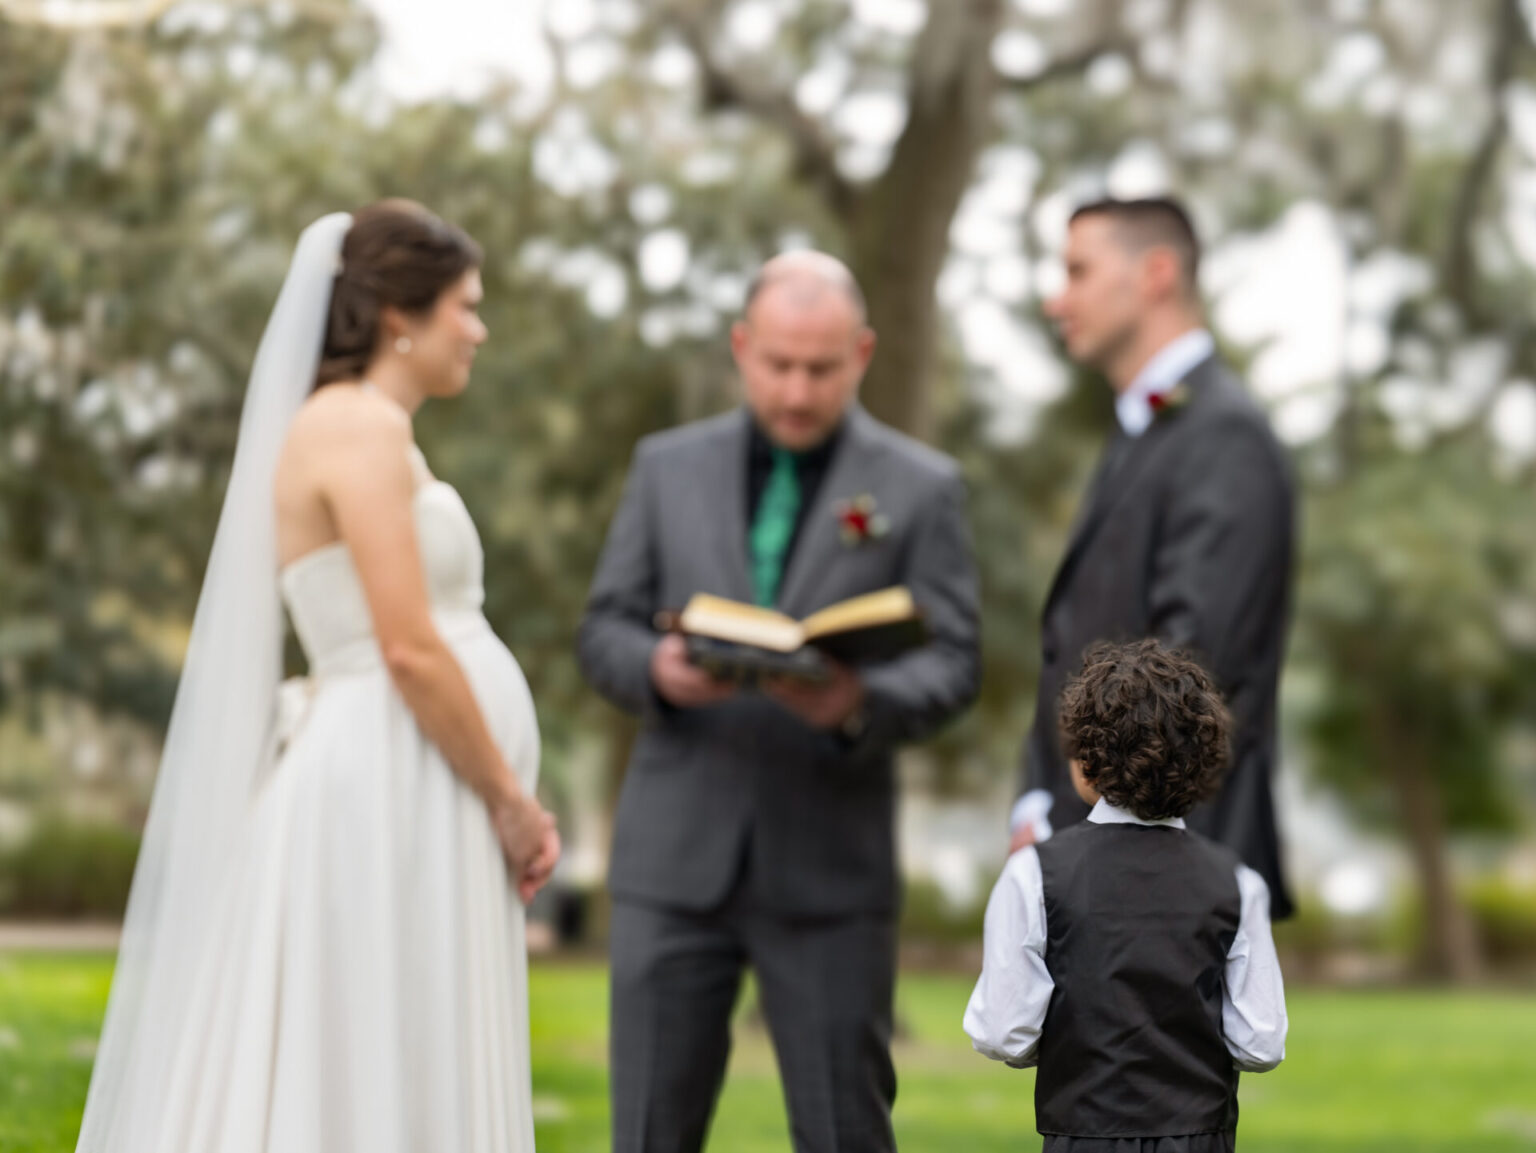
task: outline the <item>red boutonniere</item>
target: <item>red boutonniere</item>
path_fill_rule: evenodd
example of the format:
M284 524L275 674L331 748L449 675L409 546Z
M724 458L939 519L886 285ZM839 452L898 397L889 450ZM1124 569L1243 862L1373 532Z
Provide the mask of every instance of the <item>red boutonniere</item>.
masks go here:
M1187 382L1181 382L1165 392L1152 394L1148 399L1154 416L1158 417L1178 411L1187 406L1192 397L1191 390Z
M840 525L840 535L845 545L852 547L887 536L891 528L888 518L878 513L876 501L872 495L863 494L852 499L838 502L833 508Z

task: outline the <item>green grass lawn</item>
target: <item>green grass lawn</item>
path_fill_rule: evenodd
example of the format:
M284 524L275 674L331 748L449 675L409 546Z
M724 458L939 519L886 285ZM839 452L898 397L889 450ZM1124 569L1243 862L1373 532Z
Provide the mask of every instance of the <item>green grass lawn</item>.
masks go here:
M1240 1149L1273 1153L1453 1153L1536 1150L1536 995L1301 991L1292 993L1289 1059L1277 1072L1243 1078ZM91 1047L109 985L110 957L0 956L0 1153L70 1153L88 1079ZM962 976L911 974L901 981L899 1012L910 1036L898 1044L896 1059L901 1082L895 1122L904 1153L980 1153L1039 1149L1032 1132L1031 1075L994 1065L973 1054L958 1025L971 982ZM532 986L535 1099L540 1153L597 1153L606 1149L605 974L594 966L536 966ZM759 1032L741 1031L710 1148L731 1153L789 1150L787 1130L770 1047Z

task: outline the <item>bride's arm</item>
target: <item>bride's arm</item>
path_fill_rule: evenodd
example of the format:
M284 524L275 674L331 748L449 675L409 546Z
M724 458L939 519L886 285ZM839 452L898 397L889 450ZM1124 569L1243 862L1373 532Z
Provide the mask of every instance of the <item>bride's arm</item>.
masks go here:
M389 403L359 396L355 403L331 406L325 417L330 429L310 429L325 448L316 471L322 495L343 541L349 548L368 603L384 660L395 685L426 736L436 745L457 775L486 802L520 877L525 877L546 846L549 819L535 799L526 794L495 743L464 672L433 622L418 547L413 510L415 483L408 457L411 437L408 419Z

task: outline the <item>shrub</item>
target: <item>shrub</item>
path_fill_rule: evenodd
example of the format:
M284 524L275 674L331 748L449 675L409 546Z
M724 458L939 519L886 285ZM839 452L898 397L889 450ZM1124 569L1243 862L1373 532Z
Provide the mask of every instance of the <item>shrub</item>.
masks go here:
M105 823L82 823L54 815L39 820L23 843L0 854L0 916L78 918L89 917L120 918L125 908L139 845L138 835Z
M975 943L982 940L986 893L970 908L955 908L945 897L938 885L928 880L910 880L906 883L900 924L900 937L905 942L917 942L934 945L958 945Z
M1536 886L1521 887L1501 878L1485 878L1469 886L1464 895L1489 960L1494 962L1525 961L1536 959Z

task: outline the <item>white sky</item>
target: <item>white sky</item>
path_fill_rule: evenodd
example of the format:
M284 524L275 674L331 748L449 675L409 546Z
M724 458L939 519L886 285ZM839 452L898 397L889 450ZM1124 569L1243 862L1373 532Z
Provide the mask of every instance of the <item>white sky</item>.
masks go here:
M517 76L538 91L548 84L552 67L540 25L543 0L367 0L386 26L386 46L382 69L385 86L405 101L447 93L460 96L471 96L498 73ZM561 0L562 21L577 9L591 9L591 0Z

